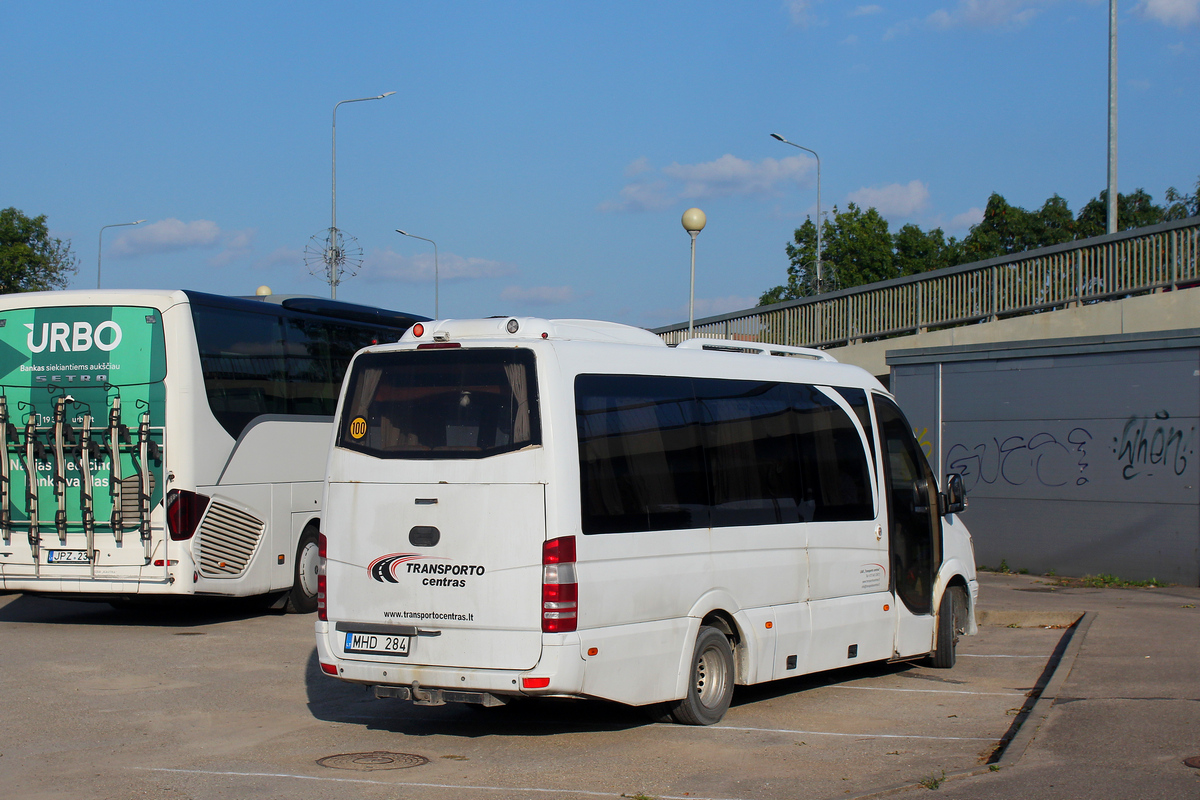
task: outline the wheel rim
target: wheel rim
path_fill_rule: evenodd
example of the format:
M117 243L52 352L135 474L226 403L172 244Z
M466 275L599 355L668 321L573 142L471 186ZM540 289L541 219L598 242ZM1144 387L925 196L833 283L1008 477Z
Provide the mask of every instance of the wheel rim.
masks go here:
M301 550L298 561L298 583L306 596L317 596L317 576L319 555L318 554L319 549L317 543L309 542Z
M695 686L697 698L701 704L708 708L712 708L718 706L724 694L728 679L728 670L726 661L716 647L708 647L698 657L696 668L696 682Z

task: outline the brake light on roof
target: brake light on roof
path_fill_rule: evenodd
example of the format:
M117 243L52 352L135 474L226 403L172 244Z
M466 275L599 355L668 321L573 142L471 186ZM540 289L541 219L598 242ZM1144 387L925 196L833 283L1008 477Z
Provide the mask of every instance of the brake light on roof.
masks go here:
M422 343L417 345L417 350L434 349L443 349L460 348L462 343L454 342L433 342L431 343Z
M543 546L542 631L546 633L574 632L577 628L578 587L575 569L576 555L575 536L566 536L546 541Z
M207 496L185 490L173 489L168 492L166 503L166 514L170 538L175 541L184 541L190 539L194 534L210 500Z
M328 621L327 602L327 587L326 570L327 548L327 536L321 532L318 536L318 559L317 582L317 610L318 620Z

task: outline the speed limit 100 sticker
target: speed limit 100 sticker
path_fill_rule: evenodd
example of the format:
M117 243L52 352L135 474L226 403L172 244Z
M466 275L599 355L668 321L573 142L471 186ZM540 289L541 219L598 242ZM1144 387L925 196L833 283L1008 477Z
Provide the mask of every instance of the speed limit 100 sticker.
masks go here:
M367 421L362 417L356 417L350 422L349 432L352 438L357 440L363 438L367 431Z

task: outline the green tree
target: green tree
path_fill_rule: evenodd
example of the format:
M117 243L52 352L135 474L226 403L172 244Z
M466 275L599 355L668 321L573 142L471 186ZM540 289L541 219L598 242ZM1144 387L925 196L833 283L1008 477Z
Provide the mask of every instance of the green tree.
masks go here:
M763 306L771 304L816 295L816 273L815 269L816 249L816 226L809 217L800 228L795 229L793 242L787 244L786 249L789 260L787 283L769 289L760 296L758 305Z
M51 237L47 228L45 215L30 218L17 209L9 207L0 211L0 293L12 293L66 288L71 276L76 273L78 260L72 252L70 242Z
M1117 214L1117 230L1122 231L1157 224L1166 220L1166 212L1162 207L1154 204L1150 195L1140 188L1129 195L1118 193ZM1104 235L1107 231L1107 190L1102 190L1097 198L1093 198L1082 208L1077 216L1075 238L1080 239Z
M1200 178L1198 178L1195 186L1194 193L1190 195L1182 194L1173 186L1168 188L1165 195L1167 205L1164 211L1164 221L1172 221L1184 219L1194 216L1200 216Z
M834 207L833 222L826 221L823 231L823 291L832 291L853 287L897 277L897 271L894 263L893 240L886 220L873 207L864 211L851 201L843 213Z
M894 264L897 275L901 277L955 265L961 261L960 244L953 236L947 241L942 230L937 228L927 232L922 231L919 226L911 223L904 225L894 236Z

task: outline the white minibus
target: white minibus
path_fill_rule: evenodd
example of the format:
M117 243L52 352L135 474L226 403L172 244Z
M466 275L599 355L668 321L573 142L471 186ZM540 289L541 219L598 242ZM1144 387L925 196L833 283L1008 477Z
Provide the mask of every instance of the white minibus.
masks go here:
M165 595L247 596L273 594L278 604L299 612L314 611L321 488L336 400L344 372L356 350L371 343L395 341L418 316L310 297L270 295L240 298L173 290L109 290L23 293L0 298L0 590L129 603Z
M323 673L374 687L375 695L431 704L458 702L498 705L520 696L599 698L642 707L683 724L711 724L723 718L735 687L866 662L929 658L935 666L953 666L957 637L975 632L976 580L971 538L958 516L965 504L960 479L951 475L942 493L901 410L874 377L816 350L692 338L672 349L646 330L595 321L497 318L417 323L395 344L368 348L356 355L343 386L327 470L320 551L317 647Z

